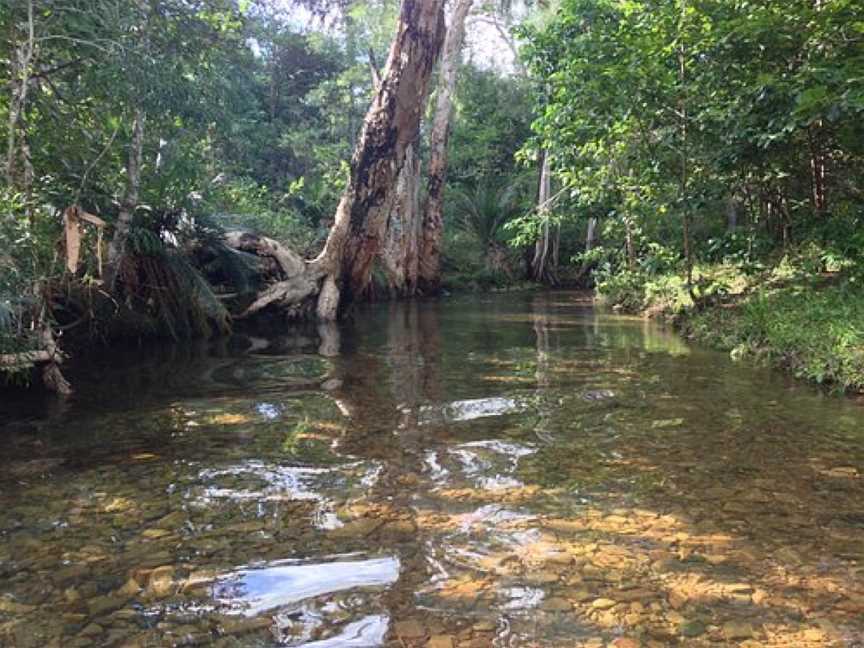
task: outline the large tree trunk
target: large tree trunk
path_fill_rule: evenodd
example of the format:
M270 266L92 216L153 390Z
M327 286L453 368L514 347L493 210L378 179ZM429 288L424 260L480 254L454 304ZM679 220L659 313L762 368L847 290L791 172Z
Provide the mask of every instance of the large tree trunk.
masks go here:
M443 201L447 167L447 150L452 109L452 97L455 87L460 53L465 33L465 22L474 0L456 0L443 51L436 105L430 141L430 151L428 193L423 215L420 251L420 282L424 292L435 293L440 290L440 261L443 232Z
M382 268L385 274L391 296L405 297L414 295L417 287L419 258L418 251L421 224L419 198L421 165L416 143L408 147L402 169L398 180L395 199L388 223L386 241L380 255Z
M274 303L290 305L318 294L316 313L320 320L335 320L339 311L368 286L373 263L385 241L387 221L394 198L396 181L403 164L406 150L415 138L422 114L429 80L444 39L443 0L403 0L396 34L377 93L366 116L352 160L349 182L337 208L334 222L323 250L316 258L306 263L301 271L270 287L246 312L254 312Z
M141 109L136 109L134 114L132 128L132 138L127 163L127 186L121 203L113 237L109 243L105 273L105 285L109 292L113 292L120 263L126 251L126 246L135 210L138 204L144 141L145 114Z

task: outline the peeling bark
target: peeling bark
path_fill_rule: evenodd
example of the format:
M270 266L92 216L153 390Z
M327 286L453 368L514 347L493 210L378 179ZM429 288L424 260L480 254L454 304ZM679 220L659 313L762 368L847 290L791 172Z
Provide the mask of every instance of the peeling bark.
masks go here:
M416 1L403 0L397 36L393 44L377 94L367 115L352 162L351 179L337 210L335 222L323 251L312 263L312 267L325 268L327 273L340 279L343 298L349 301L368 285L373 262L382 245L394 193L392 189L403 163L406 149L413 140L422 115L422 102L444 36L443 0ZM319 317L334 319L337 312L318 306Z
M336 210L335 221L322 251L315 259L305 262L302 274L273 285L253 305L257 311L272 302L303 299L318 293L316 314L319 320L334 320L342 308L363 292L369 283L373 263L384 244L388 219L394 199L396 180L403 164L406 150L416 136L431 75L444 39L443 0L403 0L395 38L374 99L366 116L352 160L349 181Z
M326 278L321 288L321 291L317 301L316 314L319 320L324 321L329 321L334 319L328 315L337 311L340 298L340 292L333 275Z
M393 296L405 297L414 295L417 287L419 267L420 210L419 199L421 166L416 143L408 147L403 165L397 184L395 201L389 219L385 244L380 254L381 265L387 279L389 293Z
M437 89L436 106L430 138L430 150L428 192L423 212L422 237L420 245L419 280L424 292L435 293L440 292L440 261L443 232L443 202L447 168L447 149L450 131L450 122L452 110L452 97L455 87L459 58L465 34L465 22L474 0L456 0L442 55L439 85Z
M42 342L49 359L43 367L42 376L45 387L61 396L66 396L71 395L72 391L70 383L66 380L61 371L60 366L63 361L63 355L56 343L50 325L45 324L42 335Z

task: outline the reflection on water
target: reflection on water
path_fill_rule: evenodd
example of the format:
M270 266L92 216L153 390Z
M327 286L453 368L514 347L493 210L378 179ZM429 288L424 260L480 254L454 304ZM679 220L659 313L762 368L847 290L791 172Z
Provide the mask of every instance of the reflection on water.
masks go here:
M299 562L281 562L235 571L219 578L213 589L213 600L247 616L256 616L262 613L312 598L358 588L392 585L398 579L400 568L398 559L390 557L376 559L358 560L337 560L321 563Z
M466 482L475 487L488 490L516 488L524 484L514 476L520 459L535 452L535 449L521 444L496 440L485 440L461 444L439 451L428 451L425 458L430 479L439 487L452 487L457 481L461 483Z
M32 400L0 401L0 503L0 645L18 648L176 645L443 648L616 646L864 646L864 414L855 403L828 397L767 370L735 365L722 355L695 348L653 323L596 312L573 294L555 293L484 296L438 303L377 305L361 312L349 326L315 328L95 360L95 371L77 376L78 394L66 407L50 409Z
M331 638L307 642L302 645L306 648L366 648L383 645L390 621L386 615L369 615L358 621L348 624L341 633Z

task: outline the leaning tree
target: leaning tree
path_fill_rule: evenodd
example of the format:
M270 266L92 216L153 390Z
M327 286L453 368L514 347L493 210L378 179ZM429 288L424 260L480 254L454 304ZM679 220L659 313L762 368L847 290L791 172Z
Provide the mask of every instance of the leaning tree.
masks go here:
M429 81L443 43L445 31L444 0L402 0L396 35L372 103L366 115L350 166L349 181L336 210L335 219L323 250L316 258L306 261L272 241L261 240L247 243L260 247L259 252L277 258L284 278L263 291L245 312L251 314L273 304L288 308L316 298L316 316L322 320L333 320L369 283L374 262L386 240L388 216L394 199L398 176L405 159L406 150L415 138L422 114Z

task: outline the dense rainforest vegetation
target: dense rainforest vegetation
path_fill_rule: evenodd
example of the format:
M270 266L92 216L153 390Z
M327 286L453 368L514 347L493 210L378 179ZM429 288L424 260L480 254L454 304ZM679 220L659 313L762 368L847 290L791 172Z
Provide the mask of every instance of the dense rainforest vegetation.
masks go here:
M2 169L0 196L0 359L5 377L19 380L38 364L49 387L68 390L59 367L65 351L97 342L165 336L180 339L225 333L252 315L329 320L347 313L356 300L432 296L445 291L526 285L596 287L603 299L624 311L667 315L698 340L788 366L805 377L852 390L864 389L864 294L860 289L864 233L864 5L854 0L816 0L791 4L772 0L570 0L518 3L467 0L300 2L224 0L5 0L0 22Z

